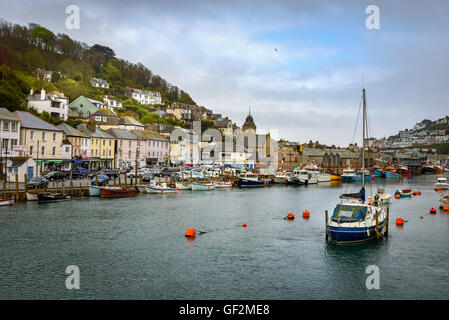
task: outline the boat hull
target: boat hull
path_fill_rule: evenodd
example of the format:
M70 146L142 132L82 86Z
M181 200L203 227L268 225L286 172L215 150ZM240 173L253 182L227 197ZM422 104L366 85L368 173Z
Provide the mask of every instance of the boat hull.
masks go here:
M375 224L374 226L364 227L345 227L327 226L327 232L329 237L333 242L341 244L347 244L368 241L376 239ZM386 223L386 219L379 223L379 231L382 235L385 231Z
M178 189L172 188L165 188L159 187L147 186L146 188L146 192L149 193L154 194L158 193L156 194L170 193L174 193L178 192Z
M38 201L38 195L36 194L31 193L27 192L26 195L27 201Z
M101 195L101 187L95 186L89 186L89 193L90 197L100 197Z
M176 184L176 188L179 190L191 190L191 184L189 183L183 183L177 182Z
M215 185L211 184L200 184L192 183L191 185L192 191L210 191L215 189Z
M240 187L264 187L266 184L267 186L267 181L259 180L253 180L249 179L239 178L239 183Z
M4 199L0 199L0 206L9 206L14 204L14 199L10 199L6 198Z
M276 184L286 184L287 182L287 177L276 177L276 175L273 179L273 183Z
M71 200L72 198L72 197L68 195L56 194L39 194L38 197L38 201L41 202L55 202Z
M400 175L397 173L389 171L385 171L385 173L384 173L386 178L398 178Z
M126 197L133 196L137 193L135 188L116 188L112 187L110 188L103 188L100 190L102 199L103 198Z

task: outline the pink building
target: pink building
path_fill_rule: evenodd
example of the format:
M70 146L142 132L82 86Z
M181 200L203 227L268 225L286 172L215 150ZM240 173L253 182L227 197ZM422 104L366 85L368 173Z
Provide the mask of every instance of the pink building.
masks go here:
M169 139L159 134L150 132L143 130L136 130L132 132L141 139L142 145L145 145L145 148L142 147L145 153L146 161L148 165L160 165L168 163L169 156L169 152L170 144Z

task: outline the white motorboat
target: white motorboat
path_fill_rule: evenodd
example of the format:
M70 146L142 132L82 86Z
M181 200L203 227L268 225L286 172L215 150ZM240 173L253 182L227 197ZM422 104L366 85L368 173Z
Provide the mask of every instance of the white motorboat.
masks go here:
M306 169L296 170L296 175L299 182L299 184L303 184L307 185L312 184L316 184L318 183L318 179L315 174L309 173Z
M13 205L15 201L14 200L13 198L4 198L0 199L0 206L8 206Z
M232 186L232 182L228 181L220 181L213 183L215 184L215 188L220 188L218 189L227 188L231 188Z
M384 189L380 188L379 187L377 194L368 198L371 202L371 203L384 205L389 203L393 195L384 193Z
M437 182L434 185L435 188L441 188L445 190L447 190L449 189L449 185L447 181L447 178L442 177L438 177L440 178L437 178Z
M147 193L175 193L179 191L177 190L179 189L175 188L168 187L166 183L161 183L160 185L156 185L152 184L146 186L146 189Z
M286 184L288 182L288 178L289 174L288 172L284 172L280 171L281 172L277 172L273 178L273 183L276 184Z
M38 201L38 195L34 193L26 192L26 197L27 201Z
M176 188L179 190L191 190L192 188L191 189L191 184L186 182L176 182Z
M442 208L446 206L449 206L449 194L445 194L441 196L439 202L439 207Z
M351 168L346 168L348 169L344 169L342 174L341 176L342 182L353 182L358 181L361 179L360 175L357 174L356 170L355 170Z
M312 174L312 178L316 178L318 183L321 182L330 182L331 180L331 176L330 174L321 172L322 170L315 164L310 164L305 167L305 169L306 171Z

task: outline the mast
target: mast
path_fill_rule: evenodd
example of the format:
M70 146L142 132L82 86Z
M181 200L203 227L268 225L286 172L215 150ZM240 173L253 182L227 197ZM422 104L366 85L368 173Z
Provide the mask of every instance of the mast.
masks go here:
M366 104L365 93L365 89L363 89L363 121L363 132L362 137L363 135L362 148L362 187L366 186L365 185L365 177L364 179L365 173L365 143L366 117Z

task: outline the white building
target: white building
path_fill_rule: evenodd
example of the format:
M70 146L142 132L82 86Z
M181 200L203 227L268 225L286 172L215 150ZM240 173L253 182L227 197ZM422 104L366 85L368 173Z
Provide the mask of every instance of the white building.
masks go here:
M126 91L126 95L131 98L135 99L137 101L141 104L148 105L162 104L162 98L160 93L158 92L149 91L133 88L127 88Z
M30 95L27 99L28 103L28 108L32 108L41 113L45 111L49 113L52 117L58 118L65 121L68 117L68 111L69 99L65 97L63 93L56 93L46 94L45 90L42 89L40 94L35 94L31 88Z
M36 76L37 78L45 81L50 82L52 78L52 71L50 71L43 69L37 68L36 71Z
M16 114L9 111L5 108L0 108L0 131L1 153L1 157L15 157L19 156L19 151L13 149L18 147L20 139L20 123L19 119Z
M123 107L122 102L116 99L112 96L109 96L105 95L103 99L105 104L107 108L111 110L114 108L121 108Z
M106 80L99 78L92 78L91 77L90 82L92 86L92 87L101 88L109 88L109 84Z

